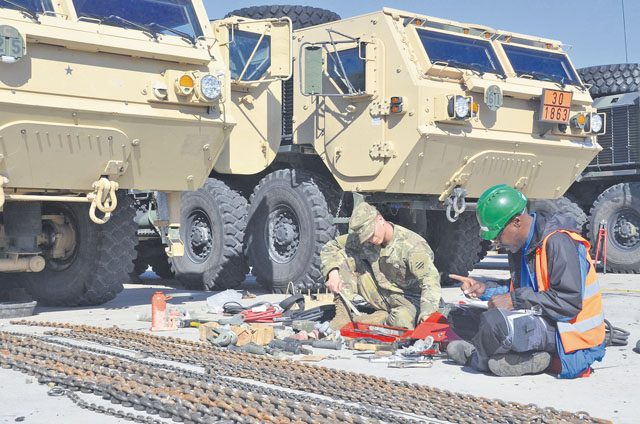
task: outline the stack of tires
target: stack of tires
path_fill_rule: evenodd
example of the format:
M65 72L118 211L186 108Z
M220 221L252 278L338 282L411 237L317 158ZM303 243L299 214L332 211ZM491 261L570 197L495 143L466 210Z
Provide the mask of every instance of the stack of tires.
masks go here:
M622 273L640 273L640 179L637 175L640 163L627 163L624 169L619 167L603 177L576 184L570 189L580 201L589 214L586 232L593 244L596 244L600 223L607 222L607 271ZM640 88L640 64L615 64L583 68L578 71L584 83L590 85L590 93L595 100L603 97L638 92ZM628 127L623 142L631 152L640 150L639 113L625 113L626 116L617 116L615 121L608 115L606 132L613 138L620 125Z

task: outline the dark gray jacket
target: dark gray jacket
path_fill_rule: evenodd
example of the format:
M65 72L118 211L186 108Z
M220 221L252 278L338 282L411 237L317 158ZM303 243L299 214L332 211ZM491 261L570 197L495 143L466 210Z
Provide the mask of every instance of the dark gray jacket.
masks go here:
M521 259L522 251L509 255L509 265L514 288L511 294L514 309L530 309L535 305L540 305L543 315L554 321L570 319L576 316L582 308L581 286L582 286L578 248L579 244L565 234L559 233L550 237L547 243L547 255L550 289L545 292L534 292L530 287L520 287ZM571 217L556 215L547 217L537 213L533 238L527 251L526 256L530 270L535 272L535 256L536 248L540 247L545 236L558 229L575 229L575 223Z

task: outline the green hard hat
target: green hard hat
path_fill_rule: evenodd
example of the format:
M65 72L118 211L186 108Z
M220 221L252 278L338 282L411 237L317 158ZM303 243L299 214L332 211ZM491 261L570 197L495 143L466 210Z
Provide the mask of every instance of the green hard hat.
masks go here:
M476 216L481 228L480 235L484 240L494 240L500 233L511 219L525 210L527 203L527 198L519 191L512 187L505 184L500 184L487 189L480 197L477 204L476 212Z

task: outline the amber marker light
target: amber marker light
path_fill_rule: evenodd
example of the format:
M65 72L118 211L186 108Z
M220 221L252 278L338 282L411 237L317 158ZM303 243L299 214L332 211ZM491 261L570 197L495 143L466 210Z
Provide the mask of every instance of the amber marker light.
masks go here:
M191 94L193 92L195 85L195 81L190 75L184 74L176 80L176 87L178 94L187 95Z
M586 115L582 113L573 116L570 121L571 121L572 126L577 129L584 129L586 122Z
M399 96L394 96L390 98L390 112L393 113L401 113L403 110L403 98Z

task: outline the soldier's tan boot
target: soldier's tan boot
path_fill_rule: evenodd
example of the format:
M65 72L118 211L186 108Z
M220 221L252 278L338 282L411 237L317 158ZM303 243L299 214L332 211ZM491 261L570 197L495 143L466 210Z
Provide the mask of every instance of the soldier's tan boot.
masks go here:
M370 314L365 314L353 317L354 322L357 322L369 324L384 324L389 314L385 311L381 310L380 311L376 311Z
M351 321L349 313L346 306L339 296L335 295L334 302L336 312L334 318L330 321L330 325L331 329L335 331L339 331L342 327Z

